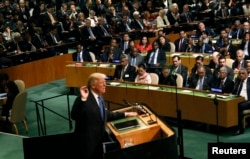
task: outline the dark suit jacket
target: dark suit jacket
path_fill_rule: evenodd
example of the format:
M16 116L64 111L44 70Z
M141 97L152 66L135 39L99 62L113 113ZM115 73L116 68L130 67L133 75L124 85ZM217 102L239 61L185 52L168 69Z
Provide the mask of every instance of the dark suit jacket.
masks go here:
M205 30L206 31L208 32L208 36L211 36L213 39L216 35L216 34L213 30L208 27L206 27ZM196 36L199 37L202 35L201 29L200 31L199 28L196 32Z
M117 112L115 113L105 109L104 116L105 121L102 120L99 106L94 96L91 91L90 89L89 91L89 95L86 101L81 101L81 97L77 97L73 105L71 112L71 118L76 121L75 122L75 127L74 131L75 135L75 142L79 146L75 146L77 147L76 153L79 153L79 158L90 159L96 158L98 152L100 154L98 157L102 156L103 152L101 151L102 149L102 142L106 140L105 139L107 134L105 130L106 122L107 121L115 120L120 118L124 118L125 117L124 113L119 113Z
M83 49L82 57L83 61L88 62L92 62L92 59L88 51L84 50ZM72 55L73 61L77 61L77 52L74 52Z
M205 43L205 46L204 53L213 53L213 49L212 46L207 43ZM202 53L203 51L202 50L202 46L198 45L196 45L193 51L194 52L198 53Z
M232 94L237 95L238 90L239 86L241 83L241 81L237 79L235 83L234 88L232 92ZM247 80L247 91L248 101L250 101L250 86L249 88L250 84L250 78L249 77L245 80ZM241 93L241 90L240 91Z
M161 67L165 65L166 63L166 56L165 52L160 49L159 49L158 53L157 62L158 63L161 65L158 67ZM155 66L150 66L149 62L151 54L156 50L151 50L146 56L145 60L146 64L150 67L154 67Z
M231 93L233 91L234 87L234 83L231 79L227 78L226 77L226 81L224 83L222 89L221 86L221 80L219 77L214 83L213 81L213 86L211 87L216 88L221 88L223 93Z
M176 80L173 75L169 75L168 77L164 77L163 74L160 74L159 77L159 84L161 85L165 85L176 86Z
M232 68L233 70L238 67L238 63L239 63L237 60L235 60L232 65ZM240 65L242 66L239 68L246 68L247 63L246 59L245 61L244 59Z
M123 78L121 78L125 81L127 81L134 82L136 75L136 70L134 66L128 65L123 75ZM115 78L120 79L121 75L121 74L123 67L122 65L117 65L115 70L113 78Z
M184 14L186 13L181 13L180 15L180 19L181 23L188 23L188 20L186 15ZM193 21L194 19L193 15L189 12L187 14L190 20Z
M205 75L205 77L203 83L203 90L209 90L211 89L212 81L213 80L212 76L208 75ZM197 85L199 79L198 75L191 77L190 81L189 82L189 86L190 88L194 88L195 89Z
M228 73L227 77L232 80L234 80L234 74L233 69L227 66L225 66L227 69ZM219 73L220 67L217 67L214 71L213 76L214 74L214 78L215 80L219 77Z
M188 70L189 69L185 66L181 64L181 66L180 64L178 68L175 72L175 68L174 65L171 65L170 68L170 73L172 74L176 73L180 74L183 78L183 86L185 86L187 78Z
M240 46L240 49L244 50L246 42L243 40ZM248 51L250 57L250 40L248 43Z
M187 39L183 39L181 48L180 49L179 51L179 44L180 46L179 42L180 44L180 39L178 39L174 42L175 44L175 51L178 52L186 52L187 47L188 43Z
M239 40L240 39L242 39L244 35L244 30L241 28L239 28L239 33L238 33L238 29L233 29L232 32L233 30L232 37L233 38L237 38L237 33L238 35Z
M137 22L134 18L131 22L131 27L136 30L142 30L142 29L139 23L138 24L138 20ZM140 22L143 27L144 30L144 28L143 21L140 19L139 20Z
M120 60L120 57L122 53L122 50L119 48L118 47L114 50L113 55L113 59L109 59L109 57L110 47L109 47L105 48L105 49L101 59L102 62L114 62L111 60Z

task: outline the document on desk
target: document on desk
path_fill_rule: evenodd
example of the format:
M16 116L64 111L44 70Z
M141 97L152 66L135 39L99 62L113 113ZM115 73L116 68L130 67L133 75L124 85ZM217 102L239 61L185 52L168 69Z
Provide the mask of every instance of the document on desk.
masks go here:
M221 95L216 95L217 98L220 98L225 99L230 97L231 96ZM209 94L206 96L213 98L215 98L215 94Z

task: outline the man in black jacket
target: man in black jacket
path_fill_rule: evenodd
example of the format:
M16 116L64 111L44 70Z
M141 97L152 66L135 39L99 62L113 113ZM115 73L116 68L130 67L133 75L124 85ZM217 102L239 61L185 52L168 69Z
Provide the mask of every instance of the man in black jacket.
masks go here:
M120 60L121 64L116 66L116 67L114 75L114 79L120 81L128 81L133 82L135 80L136 74L136 70L134 66L131 66L128 60L128 56L126 54L122 54L120 58Z

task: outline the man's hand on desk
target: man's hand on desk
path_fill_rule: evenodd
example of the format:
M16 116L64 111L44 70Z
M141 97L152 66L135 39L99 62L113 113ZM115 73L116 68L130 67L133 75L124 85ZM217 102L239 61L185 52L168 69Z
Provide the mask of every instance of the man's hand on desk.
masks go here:
M125 117L129 117L138 116L138 113L136 112L125 112Z

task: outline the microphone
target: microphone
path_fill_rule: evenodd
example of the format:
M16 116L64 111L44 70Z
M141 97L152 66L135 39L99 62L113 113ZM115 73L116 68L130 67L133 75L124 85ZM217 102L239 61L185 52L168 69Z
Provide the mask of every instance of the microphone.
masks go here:
M157 123L157 121L153 120L151 116L151 113L150 113L142 106L147 104L139 102L138 101L139 105L138 107L139 111L139 114L144 114L143 117L147 117L147 115L150 119L146 122L150 125Z
M126 106L131 106L133 105L126 100L124 98L123 101L124 102Z

